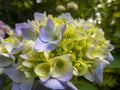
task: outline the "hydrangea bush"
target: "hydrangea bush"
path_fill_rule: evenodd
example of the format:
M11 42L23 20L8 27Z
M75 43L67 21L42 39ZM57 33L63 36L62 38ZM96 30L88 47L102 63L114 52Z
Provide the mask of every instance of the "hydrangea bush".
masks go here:
M109 62L113 60L113 58L110 52L114 49L113 45L110 44L110 41L105 39L104 35L104 31L102 31L102 29L97 28L94 23L90 23L89 21L81 19L73 19L69 13L62 14L62 15L58 17L54 17L51 15L46 15L46 13L40 13L36 12L34 15L34 20L28 20L27 22L21 23L17 23L14 30L8 32L9 37L3 39L1 36L0 41L0 74L6 74L12 81L11 86L12 84L12 90L44 90L43 88L47 88L45 90L79 90L69 81L74 77L82 76L92 82L95 81L99 83L102 83L103 77L103 69L111 63ZM1 84L3 82L1 81L0 81Z

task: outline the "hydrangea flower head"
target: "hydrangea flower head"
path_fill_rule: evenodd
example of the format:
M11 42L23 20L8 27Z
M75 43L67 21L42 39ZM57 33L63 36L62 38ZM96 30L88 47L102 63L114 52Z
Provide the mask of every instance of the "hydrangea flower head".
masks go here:
M104 31L96 27L95 24L89 22L82 19L73 19L71 15L69 13L63 14L62 15L58 17L54 17L51 15L46 15L46 13L40 13L36 12L34 15L34 20L29 20L26 22L22 23L18 23L15 25L15 29L12 31L8 32L9 36L10 37L4 38L0 38L0 74L6 74L12 81L12 90L32 90L33 86L33 84L36 82L33 80L37 79L39 83L35 86L34 90L39 90L39 88L42 90L46 89L59 90L79 90L69 81L74 77L84 77L90 81L92 82L95 81L99 83L102 83L103 78L103 74L104 68L108 66L113 59L111 52L114 48L114 46L110 44L110 41L105 39L104 34L105 36ZM4 81L2 80L0 82L1 83Z

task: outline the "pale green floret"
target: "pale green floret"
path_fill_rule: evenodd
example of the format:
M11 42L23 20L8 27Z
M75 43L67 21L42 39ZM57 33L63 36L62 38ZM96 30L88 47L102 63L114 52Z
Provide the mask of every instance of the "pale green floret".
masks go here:
M32 73L28 71L24 71L26 78L31 78L32 77Z
M20 44L20 42L18 38L14 37L10 37L5 39L3 44L7 51L10 53L12 49Z
M53 66L54 69L53 70L52 76L58 78L56 77L60 77L69 70L71 65L70 66L69 60L63 59L65 58L57 57L53 59L53 64L52 62Z
M48 63L41 63L43 64L38 64L34 69L35 74L41 78L45 78L49 77L49 76L51 72L50 69L51 71L51 65Z
M25 61L22 62L22 63L25 67L30 68L34 67L33 66L33 63L27 60Z
M85 74L88 70L88 65L83 61L77 61L74 65L74 75L79 76L77 75L81 76Z

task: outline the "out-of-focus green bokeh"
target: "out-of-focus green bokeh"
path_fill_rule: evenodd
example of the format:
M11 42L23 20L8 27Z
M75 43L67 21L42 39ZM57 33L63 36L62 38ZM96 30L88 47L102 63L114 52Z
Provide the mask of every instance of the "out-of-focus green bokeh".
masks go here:
M119 84L120 78L120 0L0 0L0 19L9 25L14 29L14 27L15 23L26 22L28 18L29 19L32 20L33 18L34 12L39 12L43 13L45 10L47 14L51 14L54 16L58 16L62 13L69 12L75 18L80 18L94 22L96 22L97 26L103 29L104 30L106 39L112 40L111 41L111 42L115 47L114 51L112 53L115 59L107 69L105 70L104 75L104 81L102 85L99 85L95 83L91 83L87 81L83 78L78 78L78 82L76 79L73 79L74 84L80 89L78 90L120 90L120 82Z

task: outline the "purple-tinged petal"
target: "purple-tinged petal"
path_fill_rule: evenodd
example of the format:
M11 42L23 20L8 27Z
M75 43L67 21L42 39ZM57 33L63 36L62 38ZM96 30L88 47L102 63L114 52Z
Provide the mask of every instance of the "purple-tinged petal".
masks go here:
M55 79L51 79L47 80L47 81L43 83L41 82L44 86L49 88L52 89L61 90L62 88L62 90L66 88L66 87L57 80Z
M109 61L113 61L114 59L114 58L110 52L108 52L108 55L105 59Z
M35 78L32 78L28 79L25 81L21 83L19 83L13 82L12 86L12 90L31 90L33 85L34 79Z
M68 82L70 79L71 81L71 79L73 75L73 70L72 65L70 69L68 72L67 72L62 76L58 78L55 78L61 82Z
M0 55L0 67L3 67L11 65L13 62L11 58L9 57L3 56L5 55Z
M49 42L56 43L57 44L61 39L65 31L66 27L65 23L64 25L63 25L56 29L56 30L46 26L47 27L40 27L40 32L39 36L42 41L45 42Z
M90 26L84 26L84 29L87 30L91 28Z
M19 83L24 82L26 79L24 72L23 72L19 70L14 67L8 67L10 68L4 69L4 73L10 77L14 82Z
M115 49L115 47L111 44L110 43L109 50L110 51L111 51Z
M33 31L33 29L29 27L27 28L21 28L22 35L23 39L34 40L36 35L35 31Z
M21 89L22 90L31 90L34 82L34 77L30 78L29 77L26 81L22 82L20 87Z
M36 35L35 31L33 31L33 29L29 24L25 23L19 23L15 25L15 30L14 31L17 35L21 36L25 39L27 39L34 40Z
M44 12L45 13L41 13L35 12L34 14L34 18L36 22L41 22L42 19L46 17L46 13Z
M109 62L105 60L99 60L101 61L100 64L99 64L94 68L96 69L91 69L91 71L88 71L84 76L85 78L92 82L95 81L101 84L103 79L103 69L110 64L109 63Z
M61 35L62 37L66 29L66 24L65 24L61 26L60 29L60 30Z
M68 86L67 90L78 90L71 82L67 82L67 88Z
M103 71L105 67L109 65L109 62L105 60L103 60L100 64L96 66L95 71L95 80L99 83L101 84L103 81Z
M55 27L54 22L50 19L48 17L47 23L45 27L41 26L40 28L40 32L39 36L42 41L47 42L54 41L54 37L55 35L53 34L57 33L55 31Z
M26 23L17 23L16 25L15 23L15 28L14 32L18 35L20 36L22 34L21 30L21 26L25 24Z
M12 85L12 90L21 90L20 87L20 85L22 84L13 82Z
M40 28L40 32L39 37L43 42L50 42L52 40L53 36L52 37L53 30L52 32L51 28L48 27L46 31L46 27L41 26ZM51 32L49 33L46 32Z
M95 79L95 74L93 70L89 71L83 76L91 82L93 82Z
M66 25L64 25L59 28L58 27L58 31L59 31L57 35L56 36L56 32L54 31L57 31L53 29L55 28L52 29L53 26L54 28L54 22L50 19L48 19L47 24L47 26L45 27L41 26L43 27L40 27L40 33L38 37L34 46L35 49L38 50L42 50L40 51L45 50L43 51L48 50L54 50L55 49L57 45L60 41L66 28ZM57 37L59 38L56 38Z
M39 34L39 37L43 42L55 42L55 41L58 41L58 39L60 40L63 34L65 29L63 29L64 27L63 28L60 28L60 30L56 30L56 31L50 28L50 27L44 27L42 26L40 27L40 34ZM60 31L60 30L62 30ZM57 32L58 31L58 32ZM58 38L57 37L58 37ZM59 38L60 38L60 39Z
M72 23L73 19L70 13L67 13L63 14L59 17L67 19L70 23L71 21Z
M48 18L47 22L46 27L50 27L51 29L55 29L55 26L53 21L49 18Z
M11 52L9 53L11 54L15 54L20 52L21 48L19 46L14 48L13 48Z
M52 43L48 43L42 42L38 37L34 46L35 49L38 50L43 51L54 50L52 49L56 48L57 45Z

